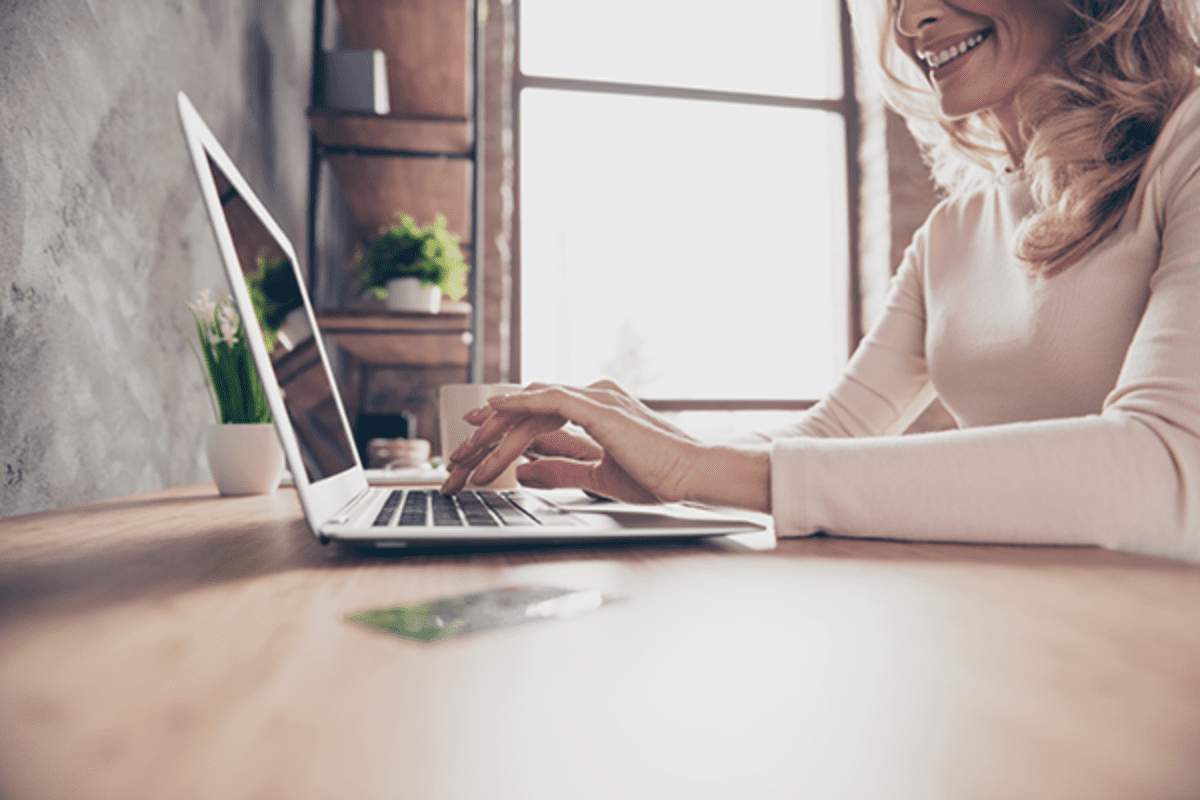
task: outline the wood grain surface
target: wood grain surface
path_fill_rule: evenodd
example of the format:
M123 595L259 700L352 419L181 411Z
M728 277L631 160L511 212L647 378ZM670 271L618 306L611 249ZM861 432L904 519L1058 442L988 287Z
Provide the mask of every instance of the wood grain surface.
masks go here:
M252 498L224 498L202 485L0 521L0 798L914 798L1166 799L1200 798L1200 568L1093 549L991 547L834 539L783 540L761 553L721 544L504 549L383 556L319 545L307 530L292 490ZM412 642L346 623L348 613L502 587L540 584L600 590L626 599L587 615L431 644Z

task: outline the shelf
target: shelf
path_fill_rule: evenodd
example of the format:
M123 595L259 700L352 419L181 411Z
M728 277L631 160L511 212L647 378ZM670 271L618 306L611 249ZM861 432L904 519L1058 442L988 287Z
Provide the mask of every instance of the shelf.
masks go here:
M473 127L469 118L440 118L393 115L354 114L314 108L307 111L309 124L321 145L327 148L350 148L368 151L391 151L471 155Z
M473 0L335 0L344 46L356 49L379 49L385 53L390 105L393 113L465 118L472 114L473 82Z
M316 264L318 247L316 217L324 163L334 175L352 222L334 225L333 249L349 251L377 237L381 228L395 223L397 214L407 214L423 227L442 214L472 267L472 291L479 292L475 226L480 215L476 148L480 130L477 117L478 16L484 8L475 0L336 0L338 47L384 51L391 113L384 115L338 111L319 107L319 76L315 75L307 118L312 135L308 233L310 260ZM439 315L390 313L359 302L337 311L318 311L318 324L348 357L346 371L359 375L358 385L342 388L367 396L370 373L376 369L415 368L436 394L436 382L465 380L478 370L472 326L478 324L468 304L445 302ZM314 18L315 49L328 39L322 4ZM320 69L321 59L314 59L314 69ZM406 396L409 406L418 401Z
M470 305L444 301L451 310L436 314L393 312L365 312L358 310L316 311L317 321L322 333L331 336L338 345L357 360L376 367L395 367L468 366L470 356Z

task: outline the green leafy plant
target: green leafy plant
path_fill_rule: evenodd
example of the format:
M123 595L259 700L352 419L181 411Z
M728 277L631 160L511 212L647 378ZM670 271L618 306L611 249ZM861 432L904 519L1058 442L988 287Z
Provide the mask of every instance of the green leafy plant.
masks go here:
M258 271L247 278L247 286L269 351L274 348L276 334L290 312L303 305L302 295L290 260L286 258L271 259L264 253L257 257Z
M270 423L273 419L247 343L241 322L231 297L227 295L219 300L213 302L209 289L198 292L195 302L187 304L195 323L200 349L190 343L204 374L215 414L222 424L237 423Z
M398 223L381 228L380 234L359 256L359 276L363 287L382 299L387 297L386 282L391 279L405 277L417 277L424 287L438 286L445 295L455 300L461 299L467 292L465 277L468 269L459 246L459 237L448 232L446 217L439 213L432 224L419 228L411 216L397 213Z

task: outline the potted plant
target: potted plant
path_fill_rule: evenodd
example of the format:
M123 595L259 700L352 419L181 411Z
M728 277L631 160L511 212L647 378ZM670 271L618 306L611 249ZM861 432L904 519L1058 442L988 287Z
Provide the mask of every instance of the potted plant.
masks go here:
M277 339L285 349L290 350L312 335L300 290L291 261L286 258L269 258L264 251L257 259L258 271L247 278L247 285L268 349L273 350Z
M262 494L272 492L279 485L284 459L264 390L253 362L241 323L231 297L227 296L214 302L207 289L197 293L196 302L187 304L193 316L199 342L199 351L192 345L193 351L201 365L218 423L209 425L206 434L206 450L212 475L222 495Z
M409 215L397 214L398 224L382 228L379 235L359 256L359 277L364 288L387 302L389 310L422 311L437 314L442 294L458 301L466 294L465 276L468 269L459 247L459 238L448 231L446 217L439 213L432 224L420 228Z

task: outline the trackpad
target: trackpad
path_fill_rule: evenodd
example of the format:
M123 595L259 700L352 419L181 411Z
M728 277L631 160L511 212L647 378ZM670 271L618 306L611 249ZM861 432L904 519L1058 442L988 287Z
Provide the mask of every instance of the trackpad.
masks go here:
M660 508L619 504L598 503L587 507L573 506L568 507L573 514L586 518L590 523L605 529L620 530L651 530L667 528L685 531L693 530L700 532L717 528L745 531L763 530L763 526L739 518L718 516L711 511L678 504L665 505Z

